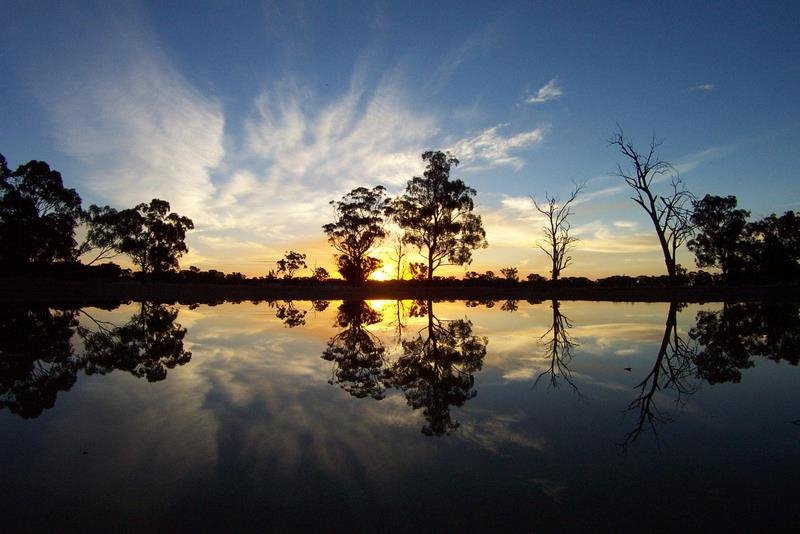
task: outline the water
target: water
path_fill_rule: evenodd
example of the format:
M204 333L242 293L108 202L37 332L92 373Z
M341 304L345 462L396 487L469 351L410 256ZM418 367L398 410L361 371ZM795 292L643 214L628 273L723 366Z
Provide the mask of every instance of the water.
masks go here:
M794 499L800 489L800 405L798 401L800 338L797 304L676 305L569 302L290 302L179 306L134 303L113 309L10 308L0 312L0 424L3 530L113 530L398 530L457 531L496 528L567 530L791 529L799 520Z

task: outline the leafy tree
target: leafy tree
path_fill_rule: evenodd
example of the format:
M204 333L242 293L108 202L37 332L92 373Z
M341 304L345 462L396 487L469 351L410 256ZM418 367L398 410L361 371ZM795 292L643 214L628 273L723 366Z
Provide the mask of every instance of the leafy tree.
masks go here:
M293 278L294 273L301 269L307 268L306 260L306 254L293 251L287 251L284 257L277 262L278 269L277 274L283 274L285 279L289 279Z
M326 269L322 267L318 267L314 269L313 278L319 282L323 282L329 279L330 275Z
M733 273L740 272L744 268L746 250L745 233L749 212L742 209L736 209L737 201L735 196L725 197L706 195L701 199L694 202L691 220L697 230L695 235L686 245L695 255L695 260L698 267L718 267L726 279Z
M540 249L545 252L551 260L551 279L554 281L558 280L560 273L573 261L569 253L577 239L570 234L571 227L568 219L572 214L572 204L585 185L575 185L566 201L562 202L557 196L545 194L545 202L538 202L534 196L530 197L537 211L546 217L546 225L542 228L546 241L546 246L539 245Z
M0 264L20 266L32 262L74 261L78 254L75 231L82 213L80 196L75 190L65 188L60 173L51 169L47 163L35 160L19 166L14 172L9 170L5 158L0 154Z
M519 278L518 277L518 269L515 267L507 267L502 269L501 267L500 272L504 279L511 282L517 282Z
M194 228L192 219L170 212L169 202L154 198L149 204L142 203L132 209L124 210L118 214L119 219L116 228L120 238L117 250L130 256L131 260L145 273L157 273L178 269L178 258L188 251L185 241L186 231Z
M428 163L423 177L415 177L407 183L405 192L391 204L388 212L404 231L403 241L418 248L427 259L427 278L432 281L435 270L443 265L463 265L472 263L472 250L486 247L485 233L480 216L473 214L475 190L465 185L463 181L450 179L451 168L458 165L459 161L451 155L438 151L429 151L422 154L422 160Z
M764 276L770 279L780 279L785 280L796 279L800 274L800 218L792 210L779 217L773 214L760 220L748 224L745 231L751 240L751 259L760 270Z
M630 139L625 136L621 128L608 140L609 144L618 148L620 153L628 159L632 169L627 171L619 164L617 173L635 193L631 198L646 212L653 224L663 255L669 278L675 280L677 273L676 254L678 249L690 236L692 231L689 206L692 196L670 164L658 158L656 151L659 145L654 138L646 151L641 151L634 146ZM666 193L657 193L654 187L659 178L671 174L670 190Z
M338 253L337 258L338 270L347 281L354 283L363 283L375 271L381 267L382 261L368 255L387 235L383 227L383 215L387 202L385 198L385 187L377 186L371 189L360 187L352 190L338 201L329 202L334 208L334 222L324 225L323 229L328 237L328 241Z

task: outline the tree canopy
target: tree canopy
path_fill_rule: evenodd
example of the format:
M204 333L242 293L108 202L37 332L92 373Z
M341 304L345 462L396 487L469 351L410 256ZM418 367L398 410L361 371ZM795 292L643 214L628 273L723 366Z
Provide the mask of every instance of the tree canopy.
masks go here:
M186 231L194 228L192 219L170 212L170 205L166 200L154 199L148 204L142 203L132 208L119 211L107 206L101 208L94 205L89 208L87 217L89 246L99 249L100 253L96 258L107 257L112 250L120 253L127 254L143 273L157 273L178 269L178 259L189 250L185 243Z
M75 190L64 187L61 174L51 169L47 163L35 160L19 166L14 172L9 170L5 159L0 153L0 264L18 266L33 262L74 261L78 253L75 238L75 230L82 214L80 197Z
M404 232L403 241L418 248L427 259L427 278L431 280L436 269L443 265L463 265L471 263L473 250L487 246L481 217L473 213L476 191L458 179L450 180L451 169L459 164L459 160L448 153L429 151L422 154L422 159L428 164L423 177L415 177L408 181L404 193L392 203L388 212Z
M375 271L381 267L382 263L379 259L369 256L370 252L386 237L383 214L387 204L384 187L377 186L371 189L361 187L354 189L339 200L329 202L334 208L334 222L324 225L323 229L328 237L328 241L339 254L336 258L339 271L346 280L355 283L362 283Z
M743 238L749 212L742 209L736 209L737 201L735 196L722 197L706 194L703 198L693 203L694 208L691 218L696 230L696 235L686 244L690 251L694 252L697 267L718 267L725 278L743 268L745 252Z

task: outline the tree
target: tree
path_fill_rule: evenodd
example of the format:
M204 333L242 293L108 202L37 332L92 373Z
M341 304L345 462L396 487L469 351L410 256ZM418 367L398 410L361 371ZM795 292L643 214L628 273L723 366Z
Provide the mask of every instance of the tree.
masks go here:
M404 231L403 241L416 247L427 259L427 278L432 281L435 270L443 265L463 265L472 263L472 250L486 247L485 233L480 216L473 214L475 190L466 186L462 180L450 180L450 170L460 162L452 155L437 151L429 151L422 154L422 160L428 163L423 177L415 177L407 183L405 192L391 204L388 212Z
M293 251L287 251L282 259L277 261L278 270L277 273L283 275L285 279L291 279L296 271L307 268L306 260L306 254Z
M572 262L572 257L568 254L578 239L570 234L571 226L568 220L572 213L572 205L578 195L583 189L585 184L576 184L568 199L562 203L558 197L545 194L545 203L537 201L535 197L530 196L536 210L546 217L546 224L542 229L547 242L547 246L538 245L540 249L545 252L551 260L551 279L554 281L558 280L560 273Z
M620 126L608 141L609 144L618 148L620 153L627 158L633 169L627 172L618 164L618 174L634 192L632 200L642 207L652 221L663 255L669 277L673 280L677 273L676 254L679 247L690 237L692 231L689 206L692 196L670 164L657 158L656 149L661 145L653 138L646 152L640 152L624 134ZM656 193L653 187L661 177L671 176L670 191L664 194Z
M779 217L773 214L758 221L748 223L745 232L750 239L752 261L767 279L776 279L785 280L796 279L800 273L800 218L792 210Z
M324 225L323 229L328 237L328 241L339 254L336 256L339 271L345 279L352 283L363 283L375 271L381 267L382 263L379 259L369 256L370 252L386 237L383 215L387 202L385 198L385 187L377 186L371 189L359 187L346 194L340 201L329 202L334 208L334 222Z
M327 281L330 277L328 272L325 268L321 267L317 267L314 269L313 276L314 280L321 282Z
M693 211L691 220L696 229L696 234L687 244L688 249L695 253L695 261L698 267L719 267L725 280L733 273L740 271L743 267L745 262L745 230L750 213L742 209L736 209L737 201L735 196L720 197L720 196L705 195L701 200L693 202Z
M74 234L82 213L80 196L75 190L65 188L60 173L51 169L47 163L35 160L19 166L13 173L8 168L5 158L0 153L0 264L19 266L34 262L75 261L78 252Z
M178 258L188 251L185 241L186 231L194 228L192 219L170 212L169 202L155 198L149 204L142 203L131 209L124 210L119 213L119 219L116 230L121 236L117 250L130 256L131 260L145 273L157 273L178 269Z
M516 282L519 280L518 275L518 269L515 267L507 267L505 268L501 268L500 271L501 274L506 281L512 282Z

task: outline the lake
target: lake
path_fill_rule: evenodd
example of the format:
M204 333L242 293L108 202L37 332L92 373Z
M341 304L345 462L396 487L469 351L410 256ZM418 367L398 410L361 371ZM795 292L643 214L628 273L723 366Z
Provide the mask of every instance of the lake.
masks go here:
M652 531L710 528L717 530L790 530L800 524L796 500L800 487L800 306L796 303L689 304L577 302L279 301L209 305L124 304L111 310L8 306L0 312L0 426L3 530L175 530L474 531L486 529Z

